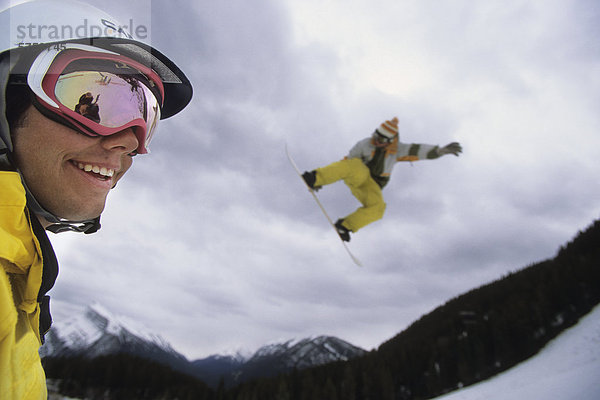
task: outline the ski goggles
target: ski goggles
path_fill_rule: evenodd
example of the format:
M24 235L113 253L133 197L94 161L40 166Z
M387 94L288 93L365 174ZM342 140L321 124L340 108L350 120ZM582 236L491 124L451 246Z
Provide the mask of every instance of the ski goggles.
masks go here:
M382 134L377 130L375 130L372 136L374 141L375 141L382 144L388 144L392 143L395 138L396 137L388 137Z
M68 43L54 46L40 53L31 66L27 79L28 85L36 96L36 105L42 105L38 109L49 117L67 125L88 136L108 136L129 128L133 130L140 146L133 153L148 154L150 142L160 120L164 89L161 80L156 73L149 68L131 59L110 51L85 45Z

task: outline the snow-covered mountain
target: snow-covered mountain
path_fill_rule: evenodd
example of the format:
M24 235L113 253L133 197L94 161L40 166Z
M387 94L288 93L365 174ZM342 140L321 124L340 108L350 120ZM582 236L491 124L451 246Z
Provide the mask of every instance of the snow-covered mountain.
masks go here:
M327 336L316 337L298 340L292 340L281 343L262 346L251 358L246 361L240 370L235 372L238 380L246 380L258 377L273 375L294 369L303 369L338 361L345 361L366 354L364 350L335 337Z
M334 337L322 336L297 340L290 340L263 346L251 356L236 355L214 355L203 359L190 362L181 354L174 350L166 340L134 321L109 311L99 304L95 304L82 308L60 304L58 316L51 329L46 335L46 341L40 350L40 356L45 357L59 356L65 357L82 355L91 358L109 354L126 353L156 361L199 378L211 386L216 386L222 376L227 384L245 381L252 378L271 376L296 368L301 369L337 361L344 361L362 355L366 351Z
M78 312L73 313L67 318L54 322L52 328L46 335L46 341L40 350L41 357L54 356L70 356L81 355L91 358L104 355L120 353L132 354L163 363L178 369L186 368L188 361L185 357L173 349L168 342L158 335L154 334L148 329L127 318L111 313L99 304L93 304Z
M245 381L255 378L272 376L295 369L303 369L338 361L345 361L366 354L364 350L335 337L327 336L320 336L298 340L290 340L266 345L260 348L249 358L244 358L240 356L214 356L193 362L195 374L202 377L210 386L215 386L220 378L224 377L224 382L228 385Z
M280 359L284 367L301 369L309 367L337 361L346 361L352 358L365 354L365 350L352 345L349 343L334 337L328 336L321 336L299 340L290 340L282 343L267 345L260 348L245 364L261 363L266 360Z

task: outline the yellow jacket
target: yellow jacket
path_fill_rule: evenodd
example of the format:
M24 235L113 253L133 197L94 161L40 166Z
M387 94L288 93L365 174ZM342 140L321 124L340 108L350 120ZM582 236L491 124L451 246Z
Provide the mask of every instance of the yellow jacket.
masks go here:
M42 249L29 220L29 213L26 207L26 195L18 173L0 170L0 400L12 400L47 399L47 393L45 375L38 352L42 342L40 335L40 322L41 306L37 301L42 283L43 267Z

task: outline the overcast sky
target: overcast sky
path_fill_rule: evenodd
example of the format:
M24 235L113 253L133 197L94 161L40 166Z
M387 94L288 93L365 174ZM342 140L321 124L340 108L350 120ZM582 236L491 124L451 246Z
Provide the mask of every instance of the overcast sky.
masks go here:
M457 295L550 256L600 215L600 112L600 4L596 1L509 0L463 1L378 0L226 1L134 1L106 0L101 7L124 22L151 27L151 43L176 61L194 83L195 94L190 106L174 118L163 121L152 144L152 154L136 157L133 167L109 197L101 231L94 235L50 234L60 261L60 276L51 294L55 300L81 305L97 301L111 311L133 318L157 332L190 359L239 350L252 351L269 342L315 335L333 335L369 350L408 327L416 319ZM401 141L444 145L458 140L465 148L462 157L447 156L436 160L397 164L384 194L388 207L384 218L353 235L350 247L366 266L356 267L284 156L286 142L301 169L313 169L341 159L354 144L392 116L399 117ZM348 214L359 205L342 182L321 189L319 194L334 219Z

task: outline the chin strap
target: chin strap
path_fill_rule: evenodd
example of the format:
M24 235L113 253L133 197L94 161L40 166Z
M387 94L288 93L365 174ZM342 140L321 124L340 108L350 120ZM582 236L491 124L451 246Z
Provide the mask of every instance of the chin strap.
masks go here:
M63 221L65 222L54 223L45 228L47 230L56 234L57 233L67 232L69 231L80 232L88 234L94 233L99 230L101 226L100 221L100 217L95 218L97 219L81 222L71 222Z
M27 203L28 207L34 214L42 217L51 224L45 229L54 233L68 232L69 231L89 234L97 232L101 228L100 220L100 216L93 219L78 221L72 221L60 218L54 215L48 211L42 206L40 204L31 193L22 177L21 181L26 191Z

